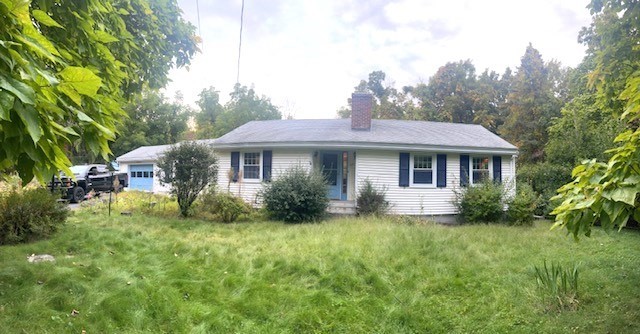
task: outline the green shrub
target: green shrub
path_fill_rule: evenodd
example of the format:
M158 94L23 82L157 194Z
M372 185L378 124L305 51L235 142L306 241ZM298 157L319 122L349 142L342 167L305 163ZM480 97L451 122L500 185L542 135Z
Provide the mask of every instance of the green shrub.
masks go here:
M534 218L533 216L536 208L536 204L538 196L527 183L518 185L515 196L508 201L507 219L510 225L532 225Z
M41 188L36 189L18 190L11 190L0 197L0 244L11 244L28 242L34 240L46 238L55 232L60 225L64 223L68 215L68 211L65 205L58 202L56 197L52 196L50 192Z
M324 177L317 171L308 172L301 167L293 167L285 172L276 179L266 186L262 193L265 207L271 217L280 220L293 223L319 220L325 215L329 202L327 195L328 189Z
M243 199L233 195L233 194L226 192L217 192L212 189L201 195L201 202L200 204L205 211L215 215L220 220L225 223L230 223L236 221L240 215L250 213L250 207L245 203Z
M504 188L501 184L488 181L474 186L469 186L461 190L456 192L456 199L454 204L457 206L459 216L465 223L483 223L498 222L502 217L504 208L503 199Z
M159 169L159 179L164 184L169 184L171 188L171 194L175 195L179 206L181 215L186 218L191 212L191 206L201 192L207 185L216 183L218 170L217 159L213 152L212 148L206 144L194 142L185 142L172 145L157 162Z
M529 164L522 165L517 168L517 184L520 185L526 183L530 185L534 191L540 198L537 202L537 206L535 212L537 215L548 216L558 203L554 203L549 199L556 195L556 190L563 185L571 181L571 168L561 165L544 162L545 163Z
M373 183L369 179L365 179L362 184L356 201L357 203L357 213L360 215L375 215L377 216L384 215L387 211L389 207L389 203L386 199L386 189L381 190L374 187Z
M575 310L578 305L578 288L579 266L575 264L572 269L564 268L558 263L553 263L549 267L545 260L543 267L534 266L536 280L544 303L547 310L559 310L566 309Z

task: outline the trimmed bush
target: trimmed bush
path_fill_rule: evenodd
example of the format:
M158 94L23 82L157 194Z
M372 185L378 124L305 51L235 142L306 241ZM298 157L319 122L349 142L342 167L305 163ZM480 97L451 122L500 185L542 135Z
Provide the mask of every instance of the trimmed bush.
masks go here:
M507 220L510 225L532 225L534 218L533 216L536 209L537 195L533 190L532 187L525 183L517 186L516 195L508 201Z
M41 188L20 191L16 190L9 191L0 197L0 244L12 244L29 242L35 240L47 238L56 231L58 227L64 223L68 214L68 210L64 204L58 202L56 197L52 196L50 192Z
M384 215L387 211L389 207L389 203L386 199L386 189L381 190L374 187L373 183L368 179L364 179L357 198L357 211L358 215L373 215L377 216Z
M251 209L244 201L243 199L227 192L216 192L212 189L201 195L201 206L205 211L215 215L220 220L225 223L230 223L236 221L240 215L250 213Z
M503 200L504 189L502 184L487 181L477 185L467 187L456 193L456 199L454 204L457 206L460 218L467 223L483 223L498 222L502 218L504 207Z
M306 222L319 220L325 215L329 202L327 195L328 189L324 178L320 172L316 171L309 172L301 167L293 167L285 172L279 177L266 186L262 193L264 201L265 208L272 218L290 223Z

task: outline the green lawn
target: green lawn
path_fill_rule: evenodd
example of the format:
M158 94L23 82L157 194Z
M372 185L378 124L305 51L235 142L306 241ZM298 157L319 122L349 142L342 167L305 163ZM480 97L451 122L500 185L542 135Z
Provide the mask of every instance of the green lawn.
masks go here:
M539 222L535 227L475 226L448 227L429 224L401 224L388 220L362 219L336 219L319 224L293 225L272 222L215 224L192 220L152 218L137 214L131 217L98 215L85 210L71 217L67 225L50 240L25 245L0 247L0 327L3 332L30 333L70 333L145 332L210 333L214 332L269 333L337 332L342 333L480 332L485 333L640 332L640 232L630 231L608 235L596 230L593 236L577 243L560 231L549 231L549 223ZM532 265L541 265L545 259L569 266L581 262L579 306L576 311L546 311L538 291ZM32 253L48 253L56 256L56 263L29 264L25 259Z

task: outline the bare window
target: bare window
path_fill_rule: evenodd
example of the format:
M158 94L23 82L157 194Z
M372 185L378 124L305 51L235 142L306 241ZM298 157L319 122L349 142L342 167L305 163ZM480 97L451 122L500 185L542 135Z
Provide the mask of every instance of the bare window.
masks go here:
M490 175L489 170L489 157L473 157L472 162L472 183L479 183L485 180L489 179Z

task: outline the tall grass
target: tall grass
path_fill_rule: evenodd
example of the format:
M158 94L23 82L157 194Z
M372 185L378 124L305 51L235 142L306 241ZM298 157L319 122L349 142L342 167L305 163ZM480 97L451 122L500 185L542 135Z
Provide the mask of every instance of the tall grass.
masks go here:
M632 332L640 331L640 296L639 235L635 232L624 232L611 236L595 231L592 237L577 243L561 234L549 231L549 225L544 223L525 229L496 225L445 227L429 224L400 224L384 219L339 219L317 224L289 225L274 222L219 224L189 219L162 219L135 212L132 216L108 216L102 211L92 208L77 213L52 239L26 245L0 247L0 326L3 332L58 333L147 332L210 333L214 332L269 333L347 332L412 333L449 333ZM539 306L538 288L531 275L531 265L544 259L561 259L565 262L583 262L588 270L580 271L581 307L572 312L549 313ZM27 264L26 256L47 253L56 256L56 263Z

